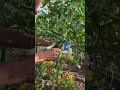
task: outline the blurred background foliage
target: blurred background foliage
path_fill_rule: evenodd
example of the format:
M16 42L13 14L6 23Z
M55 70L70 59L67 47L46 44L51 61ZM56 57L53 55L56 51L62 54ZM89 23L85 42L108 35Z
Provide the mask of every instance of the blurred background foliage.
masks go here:
M79 65L81 60L84 56L82 56L85 50L85 0L43 0L43 1L38 10L39 10L39 14L35 17L35 34L37 38L41 38L46 39L48 40L56 43L56 46L54 47L59 47L59 46L64 44L67 41L71 41L71 47L69 48L72 48L74 57L73 61L69 62L70 66L68 71L71 70L72 64L74 67L73 62L77 62L78 63L74 63L76 67L77 65L80 67ZM41 81L40 84L37 85L38 90L41 88L39 87L43 88L44 87L43 76L45 74L45 70L48 70L47 67L45 68L39 64L36 64L36 71L37 75L36 79L37 81ZM54 70L57 72L52 75L54 76L50 76L54 87L54 82L56 78L60 75L59 73L62 69L60 68L64 62L65 63L66 63L64 59L64 54L63 57L58 57L55 61L58 65L56 66L60 65L58 69L58 67L53 67L53 71ZM40 67L41 69L41 71L40 71ZM41 73L41 72L42 71L44 72ZM68 57L70 58L69 55ZM76 90L78 89L73 89ZM53 90L53 88L51 89ZM48 73L47 74L48 76Z
M90 70L92 70L94 74L92 78L96 79L96 80L95 84L103 86L105 85L105 80L102 80L106 78L107 74L107 70L111 71L111 68L110 68L112 65L112 70L115 72L119 73L120 71L120 59L119 61L120 53L120 17L120 1L116 0L86 0L86 36L86 41L85 46L86 44L85 50L92 59L91 61L95 63L95 66ZM87 82L87 79L86 80Z
M13 31L21 32L25 32L30 34L35 35L35 21L34 8L35 4L34 6L34 0L0 0L0 27L3 27ZM20 60L20 55L14 55L11 53L14 49L17 52L21 53L20 54L24 54L21 58L22 57L25 57L24 50L25 51L27 52L28 55L28 52L26 51L29 51L29 50L12 48L4 47L0 46L0 52L1 56L0 54L1 61L0 63L4 61L8 58L9 59L11 58L12 60L10 61L12 61L19 58ZM14 84L12 88L12 85L8 86L4 85L6 86L0 86L0 90L18 90L17 88ZM9 55L6 53L9 53L8 50L9 49L10 53ZM34 50L33 51L34 53Z
M34 21L35 20L34 13L34 0L16 0L18 1L14 0L1 0L0 3L0 26L8 28L12 29L10 30L19 31L26 32L34 35L35 30L35 26Z

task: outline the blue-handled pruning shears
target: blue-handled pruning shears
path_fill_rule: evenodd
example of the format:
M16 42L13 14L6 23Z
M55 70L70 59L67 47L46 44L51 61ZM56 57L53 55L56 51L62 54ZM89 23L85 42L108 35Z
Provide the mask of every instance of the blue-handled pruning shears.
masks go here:
M69 49L67 49L71 46L71 42L70 41L66 41L64 45L64 51L69 51Z

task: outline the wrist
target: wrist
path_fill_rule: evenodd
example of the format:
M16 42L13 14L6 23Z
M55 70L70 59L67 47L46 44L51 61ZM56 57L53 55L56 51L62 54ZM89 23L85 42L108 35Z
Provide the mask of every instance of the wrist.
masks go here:
M45 60L46 59L45 54L45 52L38 52L40 53L36 53L35 56L35 62L41 62Z

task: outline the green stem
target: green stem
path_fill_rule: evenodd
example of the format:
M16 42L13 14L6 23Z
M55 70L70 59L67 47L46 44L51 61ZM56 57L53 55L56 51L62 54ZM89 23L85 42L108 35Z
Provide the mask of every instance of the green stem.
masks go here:
M57 69L58 72L57 73L58 73L59 73L60 69L58 66L59 64L60 59L59 58L61 57L62 53L60 53L58 57L56 62L55 69ZM54 90L55 86L55 81L56 77L58 77L58 74L56 76L56 74L55 75L56 71L55 73L53 73L52 86L52 90Z

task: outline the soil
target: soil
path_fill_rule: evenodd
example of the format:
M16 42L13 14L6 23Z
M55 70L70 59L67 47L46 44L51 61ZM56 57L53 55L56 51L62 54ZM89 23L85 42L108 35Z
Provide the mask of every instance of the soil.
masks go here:
M74 65L71 70L72 74L73 72L75 76L76 77L78 86L79 86L80 90L85 90L85 78L84 71L85 73L84 67L82 64L80 69L78 68ZM45 87L43 90L51 90L51 82L48 80L46 80ZM67 72L68 71L70 66L68 65L70 64L64 64L64 69L60 72ZM57 90L56 88L55 90Z

